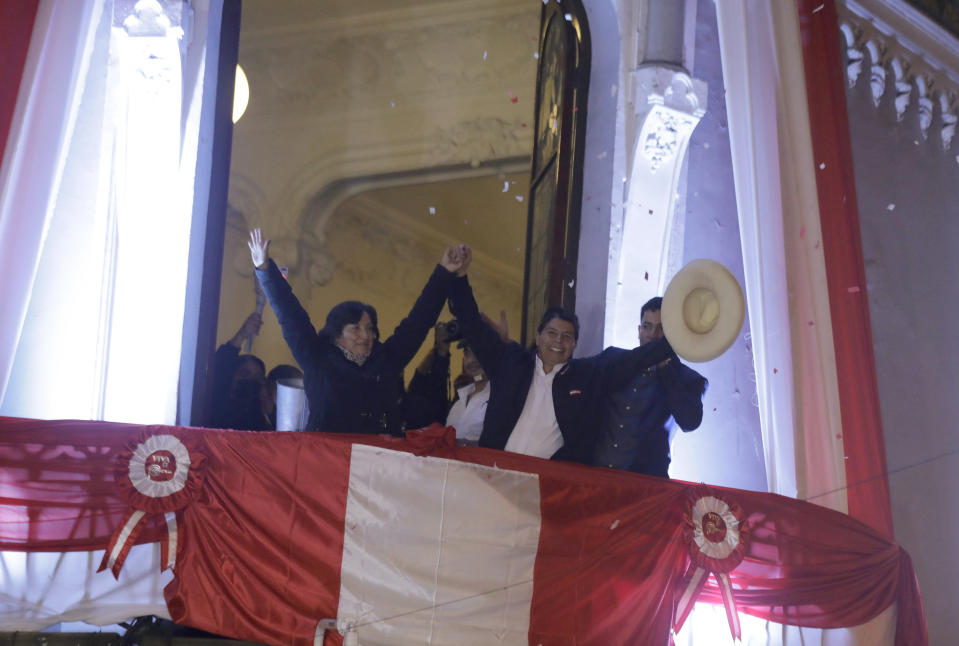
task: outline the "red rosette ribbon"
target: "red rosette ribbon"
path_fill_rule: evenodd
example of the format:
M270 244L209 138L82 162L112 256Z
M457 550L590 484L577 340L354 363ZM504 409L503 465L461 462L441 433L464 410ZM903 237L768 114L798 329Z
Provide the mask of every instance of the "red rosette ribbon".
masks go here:
M679 632L711 573L716 580L722 596L733 639L741 639L741 629L733 590L729 574L742 562L749 539L749 527L743 511L738 505L707 489L699 489L691 495L691 503L684 520L687 527L684 534L689 546L690 564L683 579L685 586L678 602L674 616L673 630Z
M203 484L205 471L205 457L198 449L196 441L189 436L148 432L127 445L116 458L115 482L131 508L125 515L110 539L98 571L110 569L116 579L131 548L135 543L149 516L158 514L164 517L167 530L161 542L162 559L161 570L174 566L177 549L177 512L195 500Z

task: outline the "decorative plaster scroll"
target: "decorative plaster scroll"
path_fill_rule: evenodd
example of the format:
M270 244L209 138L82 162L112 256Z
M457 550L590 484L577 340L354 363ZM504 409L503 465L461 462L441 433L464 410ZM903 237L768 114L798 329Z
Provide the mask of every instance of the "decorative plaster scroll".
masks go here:
M922 138L926 139L928 135L928 130L931 125L933 117L933 109L934 105L931 96L931 91L932 81L929 77L922 75L918 75L915 80L918 97L918 106L919 122Z
M840 26L840 30L845 42L847 62L846 69L848 83L850 88L854 87L862 70L864 56L864 52L858 44L861 34L860 30L857 29L848 22L843 22Z
M956 97L959 93L959 45L955 38L930 23L917 11L903 3L892 3L885 0L841 0L838 6L840 17L840 33L846 52L846 74L850 87L857 85L865 55L869 57L871 94L874 105L878 108L886 94L887 74L892 76L894 91L892 95L897 121L911 120L912 93L915 89L917 124L922 138L927 139L932 128L936 131L943 150L950 150L955 136L957 121Z
M633 96L639 134L631 144L631 171L627 188L627 200L622 228L622 245L618 260L620 266L610 269L619 273L614 301L607 304L607 318L612 321L612 345L635 345L636 324L640 317L640 307L648 298L662 293L671 268L679 264L671 261L671 256L682 250L671 246L670 231L683 228L684 213L677 210L677 190L687 147L692 133L705 113L707 94L707 84L691 77L681 68L647 64L632 72Z
M938 96L942 123L940 131L940 140L944 151L950 148L955 133L958 118L956 112L956 103L954 95L948 95L941 91Z
M895 97L894 101L897 117L897 121L902 121L910 102L911 92L911 85L908 81L907 76L909 69L909 62L897 56L892 58L890 62L890 66L893 72L895 81Z
M873 39L866 42L866 50L869 54L871 63L870 72L870 85L874 104L877 108L885 91L886 73L883 61L885 53L885 46Z

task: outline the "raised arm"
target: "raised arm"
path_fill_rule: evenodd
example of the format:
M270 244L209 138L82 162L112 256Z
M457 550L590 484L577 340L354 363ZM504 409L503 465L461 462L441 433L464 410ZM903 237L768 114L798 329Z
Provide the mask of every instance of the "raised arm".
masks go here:
M401 369L406 366L420 348L429 331L434 325L447 299L449 288L462 264L453 248L448 247L440 260L409 313L396 328L390 338L383 342L383 350L389 354L395 366Z
M679 427L684 431L692 431L699 427L702 421L703 413L702 397L707 386L707 380L696 371L686 366L677 360L672 360L655 372L663 387L666 397L667 408Z
M307 313L293 293L290 286L268 254L270 240L263 237L259 228L252 230L248 243L257 276L277 317L284 338L297 362L303 367L309 365L316 345L316 331Z
M589 358L590 361L598 361L602 369L604 386L612 390L617 390L626 386L633 377L642 371L668 360L679 361L667 340L663 338L656 341L639 346L631 350L627 350L613 347L608 348L598 355Z
M464 269L461 275L452 284L450 292L451 309L459 322L464 336L487 374L493 376L498 372L499 367L509 348L516 344L505 343L499 332L485 322L478 308ZM471 253L468 247L463 248L470 258Z

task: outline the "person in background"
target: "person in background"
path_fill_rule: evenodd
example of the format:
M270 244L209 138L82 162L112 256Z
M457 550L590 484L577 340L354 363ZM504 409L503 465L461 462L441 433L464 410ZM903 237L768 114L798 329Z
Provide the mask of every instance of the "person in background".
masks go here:
M597 465L621 469L653 476L668 477L670 433L671 419L686 433L699 428L703 415L702 397L708 384L704 377L675 358L670 358L637 374L625 388L610 393L604 406L606 413L593 462ZM640 348L664 338L661 320L662 297L653 297L641 308L641 322L638 329Z
M252 312L233 337L218 348L214 356L213 397L211 427L239 430L272 430L274 426L268 415L267 394L265 387L265 366L262 360L251 354L239 354L243 342L257 334L262 324L260 313Z
M264 238L259 228L251 232L249 247L257 276L277 317L284 337L304 375L304 385L310 411L307 429L327 432L399 434L402 430L403 369L419 349L445 303L449 286L460 269L462 258L448 247L408 314L387 340L380 341L376 310L370 305L356 301L346 301L331 308L322 329L317 333L308 315L295 296L290 286L268 254L269 240Z

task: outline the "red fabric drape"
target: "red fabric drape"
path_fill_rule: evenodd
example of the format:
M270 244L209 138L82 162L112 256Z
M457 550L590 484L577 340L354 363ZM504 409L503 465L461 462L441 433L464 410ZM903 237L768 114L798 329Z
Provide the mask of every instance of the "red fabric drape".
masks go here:
M851 144L845 94L838 22L834 0L799 0L798 4L811 132L816 171L818 199L834 341L845 454L848 508L850 515L870 525L890 538L894 537L880 407L855 186Z
M665 643L675 603L684 588L690 550L682 523L697 485L572 464L556 463L488 449L451 446L439 428L420 432L411 439L312 433L259 433L79 422L0 419L0 549L71 550L103 548L128 507L114 478L117 455L145 431L185 437L204 457L204 483L195 500L181 510L175 578L165 593L174 620L233 637L275 644L311 644L317 619L336 616L351 446L358 443L538 474L542 517L530 621L530 643L568 644ZM863 624L894 602L898 603L898 646L928 643L917 585L908 555L876 531L846 515L778 495L710 487L711 492L742 508L751 530L743 561L730 573L740 611L788 624L827 628ZM719 591L711 579L702 598L719 604ZM155 526L138 541L156 540L162 535Z
M0 68L0 160L2 160L13 116L38 6L40 0L19 0L15 1L0 2L0 60L4 61Z

